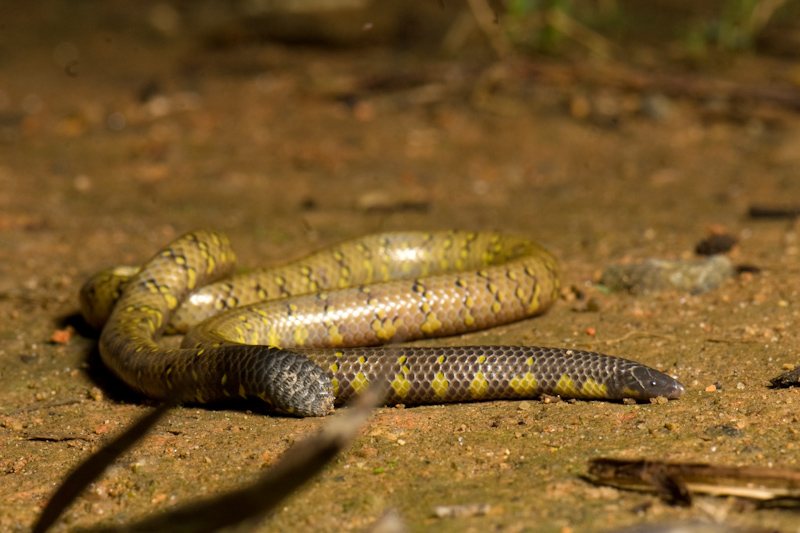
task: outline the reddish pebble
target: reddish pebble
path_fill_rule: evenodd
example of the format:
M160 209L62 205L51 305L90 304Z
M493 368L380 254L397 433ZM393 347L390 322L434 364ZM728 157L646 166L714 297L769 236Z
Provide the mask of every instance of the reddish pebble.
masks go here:
M590 327L586 329L586 333L589 335L593 335L592 336L596 334L596 329L591 327Z
M68 343L72 335L75 331L72 326L68 326L62 330L56 330L51 336L49 340L51 343L58 344L64 344Z

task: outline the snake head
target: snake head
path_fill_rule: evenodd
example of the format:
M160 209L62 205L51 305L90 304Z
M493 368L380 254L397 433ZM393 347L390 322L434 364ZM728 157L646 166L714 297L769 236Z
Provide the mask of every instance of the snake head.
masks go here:
M633 398L639 400L647 400L658 397L665 397L668 399L677 399L683 396L685 392L685 387L677 380L663 373L643 365L638 365L630 370L629 378L624 385L624 390Z

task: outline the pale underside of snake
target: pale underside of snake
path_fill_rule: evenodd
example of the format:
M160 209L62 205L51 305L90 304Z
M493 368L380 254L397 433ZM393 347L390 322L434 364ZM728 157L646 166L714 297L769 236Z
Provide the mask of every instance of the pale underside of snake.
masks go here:
M408 347L385 344L437 336L461 334L543 314L559 297L560 271L556 258L536 243L503 234L453 231L428 233L413 232L377 234L345 242L282 266L233 275L234 255L227 236L214 230L201 230L179 237L139 269L119 268L97 273L81 290L82 312L89 323L102 329L99 348L104 363L129 386L153 398L199 404L234 397L259 398L278 410L300 416L321 416L378 381L388 390L387 403L407 405L536 397L546 394L589 399L634 399L642 401L661 396L672 399L682 396L685 388L673 378L642 364L607 355L568 349L515 346ZM187 333L180 349L165 349L156 342L164 329Z

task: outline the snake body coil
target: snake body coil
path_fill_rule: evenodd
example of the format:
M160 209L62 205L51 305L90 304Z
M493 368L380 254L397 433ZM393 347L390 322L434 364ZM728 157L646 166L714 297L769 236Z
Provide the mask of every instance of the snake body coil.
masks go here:
M81 291L82 310L88 322L98 326L105 322L100 339L100 353L106 365L131 387L153 398L200 403L238 396L260 398L280 410L302 416L323 415L379 379L386 382L390 403L418 404L511 398L531 398L544 394L603 399L681 397L684 387L672 378L643 365L615 357L575 350L512 346L418 348L374 345L474 331L546 312L558 296L560 270L554 256L533 242L498 234L457 232L381 234L343 243L290 264L231 277L235 258L226 235L205 229L184 235L159 253L140 270L106 272L96 275ZM168 325L172 331L188 331L180 349L162 349L155 340Z

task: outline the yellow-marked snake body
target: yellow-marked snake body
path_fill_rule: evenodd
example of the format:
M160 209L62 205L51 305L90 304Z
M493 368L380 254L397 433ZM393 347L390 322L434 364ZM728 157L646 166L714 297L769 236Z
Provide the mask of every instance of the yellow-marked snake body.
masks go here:
M205 229L182 236L138 270L104 271L85 284L80 296L86 321L99 327L104 321L99 350L106 365L130 386L151 397L183 402L204 402L239 396L260 398L280 410L302 416L322 415L379 379L388 382L389 403L420 404L508 398L532 398L544 394L601 399L680 397L684 389L676 380L644 365L611 356L574 350L512 346L419 348L375 345L473 331L526 318L546 311L557 300L561 272L552 254L533 242L500 234L457 232L379 234L343 243L283 266L232 276L234 254L225 235ZM164 349L154 341L170 323L169 330L188 331L180 349Z

